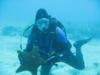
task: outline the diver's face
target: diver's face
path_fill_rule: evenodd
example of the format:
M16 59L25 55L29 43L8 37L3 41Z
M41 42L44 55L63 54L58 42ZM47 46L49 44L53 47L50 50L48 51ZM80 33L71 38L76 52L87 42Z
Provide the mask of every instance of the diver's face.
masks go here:
M40 31L45 32L49 27L49 19L43 18L41 19L39 19L36 23L37 26Z

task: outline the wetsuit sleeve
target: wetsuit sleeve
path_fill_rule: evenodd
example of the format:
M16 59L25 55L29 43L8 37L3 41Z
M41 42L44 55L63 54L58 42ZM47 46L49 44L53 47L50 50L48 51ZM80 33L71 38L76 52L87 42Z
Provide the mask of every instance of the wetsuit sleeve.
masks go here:
M67 38L65 34L61 28L57 27L56 29L57 41L58 41L62 43L67 43Z
M71 45L69 41L67 40L67 36L65 34L63 30L58 27L56 29L56 37L58 44L59 42L58 47L59 47L57 52L60 52L61 53L67 50L68 51L70 51Z

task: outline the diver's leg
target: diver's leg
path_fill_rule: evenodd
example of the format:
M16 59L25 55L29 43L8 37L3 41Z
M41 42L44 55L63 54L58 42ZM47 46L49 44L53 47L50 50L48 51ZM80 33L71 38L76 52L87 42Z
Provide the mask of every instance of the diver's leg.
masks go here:
M50 71L52 66L55 65L57 66L58 65L54 63L59 62L59 58L55 56L51 56L53 57L48 58L46 62L42 65L40 75L49 75Z
M42 65L40 75L49 75L51 67L52 67L52 64L50 63L46 63Z
M90 41L93 37L93 36L90 37L86 39L80 40L77 41L73 44L76 49L76 56L75 56L79 63L80 63L80 67L82 68L83 67L84 69L85 65L84 67L84 62L83 55L81 50L82 46Z
M73 67L80 70L83 69L84 69L84 63L83 56L81 51L77 51L76 55L72 55L74 54L70 52L68 53L69 52L65 52L61 58L61 61L67 64L68 64Z
M81 49L82 46L91 40L91 38L88 38L88 39L76 41L74 44L74 46L76 49L76 55L72 55L74 54L71 52L66 51L63 55L63 57L61 58L61 62L62 61L70 65L75 68L80 70L83 69L84 69L85 65L84 67L84 62L83 55Z

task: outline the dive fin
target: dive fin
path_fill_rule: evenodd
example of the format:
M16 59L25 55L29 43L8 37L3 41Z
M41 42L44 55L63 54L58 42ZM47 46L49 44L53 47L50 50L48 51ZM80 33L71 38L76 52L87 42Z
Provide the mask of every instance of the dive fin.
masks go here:
M75 48L81 47L82 46L90 41L93 37L94 36L90 37L86 39L76 41L73 45Z

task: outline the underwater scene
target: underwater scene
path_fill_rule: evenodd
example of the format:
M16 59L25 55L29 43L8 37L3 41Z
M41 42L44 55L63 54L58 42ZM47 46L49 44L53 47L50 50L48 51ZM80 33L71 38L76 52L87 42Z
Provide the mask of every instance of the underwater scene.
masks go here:
M100 75L100 1L98 0L0 0L0 75Z

